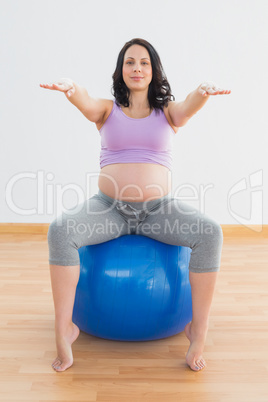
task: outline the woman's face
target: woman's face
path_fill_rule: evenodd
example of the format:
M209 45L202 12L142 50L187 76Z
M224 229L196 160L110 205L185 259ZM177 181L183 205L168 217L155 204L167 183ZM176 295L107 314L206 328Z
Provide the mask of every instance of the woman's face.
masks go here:
M127 87L131 90L142 90L147 89L152 79L152 69L150 57L148 52L146 48L142 46L135 44L128 48L126 52L125 52L122 71L123 79Z

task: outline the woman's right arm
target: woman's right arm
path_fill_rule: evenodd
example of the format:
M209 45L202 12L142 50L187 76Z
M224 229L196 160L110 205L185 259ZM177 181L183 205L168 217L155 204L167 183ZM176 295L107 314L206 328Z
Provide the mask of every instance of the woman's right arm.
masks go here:
M84 114L86 118L92 122L96 123L101 122L107 110L107 106L108 104L106 99L95 99L89 96L87 90L74 82L70 79L66 78L63 78L58 81L54 83L48 84L40 84L40 87L52 90L57 90L64 93L68 100L80 110Z

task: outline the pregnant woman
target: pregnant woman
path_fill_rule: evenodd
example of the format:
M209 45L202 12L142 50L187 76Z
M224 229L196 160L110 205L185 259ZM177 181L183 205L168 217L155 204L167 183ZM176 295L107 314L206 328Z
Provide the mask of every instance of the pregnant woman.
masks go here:
M172 145L179 128L185 125L194 114L204 106L210 96L229 93L232 91L219 88L214 84L207 82L202 83L181 102L175 102L158 53L150 43L140 38L135 38L125 43L118 56L116 68L113 75L113 100L90 97L86 89L69 79L65 78L51 84L39 84L43 88L63 92L69 101L78 108L89 121L95 123L101 139L100 170L97 193L80 205L80 211L72 214L63 213L50 224L48 234L49 258L51 280L55 310L55 328L57 356L52 365L55 371L64 371L73 364L72 344L79 335L79 329L72 321L72 317L76 288L78 282L80 270L78 249L83 246L101 243L126 234L137 234L147 236L168 244L191 247L192 251L189 267L189 273L192 295L192 322L186 325L185 332L190 344L186 357L186 362L192 370L198 371L207 366L202 355L207 335L210 310L220 263L223 238L221 226L209 217L171 195Z

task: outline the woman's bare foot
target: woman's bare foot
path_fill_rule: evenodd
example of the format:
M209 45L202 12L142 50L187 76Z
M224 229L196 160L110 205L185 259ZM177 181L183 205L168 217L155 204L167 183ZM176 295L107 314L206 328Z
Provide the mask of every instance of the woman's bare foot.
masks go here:
M186 325L184 330L187 337L190 341L190 346L186 355L186 361L190 368L195 371L199 371L205 367L206 363L202 356L202 354L204 347L206 338L207 330L207 329L196 334L191 325L192 324L191 322Z
M60 333L56 328L56 339L57 351L58 355L56 359L53 361L52 366L54 370L60 372L65 370L72 366L73 362L73 357L71 345L78 338L80 331L79 329L73 322L65 334Z

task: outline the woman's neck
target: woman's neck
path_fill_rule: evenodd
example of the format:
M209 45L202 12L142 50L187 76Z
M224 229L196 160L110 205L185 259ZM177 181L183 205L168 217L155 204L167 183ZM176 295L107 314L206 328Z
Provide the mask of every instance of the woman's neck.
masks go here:
M139 111L150 109L150 107L148 99L148 93L145 94L140 92L141 93L137 92L138 93L134 93L130 94L129 99L129 110L136 111L138 112Z

